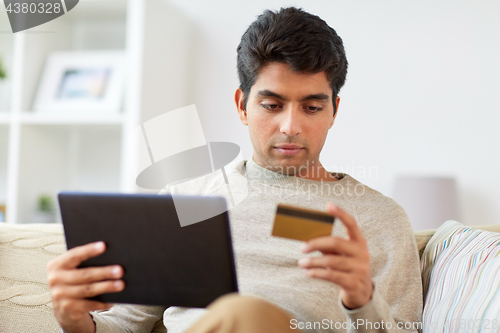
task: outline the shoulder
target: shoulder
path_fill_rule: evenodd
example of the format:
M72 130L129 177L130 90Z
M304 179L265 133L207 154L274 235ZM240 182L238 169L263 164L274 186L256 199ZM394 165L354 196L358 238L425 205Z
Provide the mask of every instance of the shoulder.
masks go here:
M360 182L349 176L353 186L358 185L358 194L351 196L349 200L353 207L354 215L369 245L370 252L373 256L373 262L374 266L379 267L383 266L387 256L393 256L397 254L406 258L410 261L418 261L417 249L414 234L408 216L405 211L395 200Z
M355 203L358 208L358 212L366 211L371 212L375 209L377 210L377 214L402 214L406 215L404 210L396 201L367 185L362 183L351 176L346 174L345 174L341 181L344 181L346 189L345 194L349 200Z
M407 215L405 211L395 200L364 184L347 174L342 180L346 185L346 197L352 206L359 221L365 228L397 228L406 232L412 232L410 223Z
M176 184L168 185L161 190L158 194L176 194L199 195L211 195L226 184L224 175L221 168L206 175L186 180ZM244 177L245 171L245 161L240 153L235 159L224 167L224 171L229 182L236 177Z

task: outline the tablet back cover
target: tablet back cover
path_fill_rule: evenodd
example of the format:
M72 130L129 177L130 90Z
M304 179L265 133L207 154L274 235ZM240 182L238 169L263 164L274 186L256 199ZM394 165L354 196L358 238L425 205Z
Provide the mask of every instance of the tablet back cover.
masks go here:
M80 193L61 192L58 196L65 234L68 249L96 241L104 241L108 247L105 253L82 263L80 267L99 266L118 264L124 268L125 289L121 292L104 294L94 298L103 302L192 307L205 307L222 294L238 291L229 223L227 212L198 223L182 227L179 222L171 195ZM195 210L198 200L212 200L214 205L226 205L224 198L212 197L176 196L176 200L191 200Z

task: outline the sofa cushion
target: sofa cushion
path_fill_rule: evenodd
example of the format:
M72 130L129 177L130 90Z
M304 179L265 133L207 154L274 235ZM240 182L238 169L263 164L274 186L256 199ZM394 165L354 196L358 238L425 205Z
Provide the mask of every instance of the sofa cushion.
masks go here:
M57 224L45 225L16 225L0 223L0 332L61 332L53 314L52 304L46 279L46 264L53 258L64 252L66 249L61 226Z
M62 332L54 316L46 275L46 265L52 259L65 252L66 246L63 231L61 224L8 224L0 221L0 332ZM152 333L166 333L162 318L155 325Z
M476 331L492 329L498 332L500 324L500 233L479 230L471 228L455 221L447 221L437 229L423 251L421 263L424 292L424 308L422 319L424 330L440 332L447 331Z
M417 245L419 253L421 259L424 250L428 242L437 230L435 229L430 229L426 230L422 230L414 231L414 235ZM479 225L469 226L475 229L478 229L487 231L491 231L500 233L500 224L491 224L489 225Z

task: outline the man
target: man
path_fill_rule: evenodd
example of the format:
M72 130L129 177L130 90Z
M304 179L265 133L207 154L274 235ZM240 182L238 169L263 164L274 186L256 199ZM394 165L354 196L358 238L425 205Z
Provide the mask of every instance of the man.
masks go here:
M49 264L48 277L56 318L66 332L149 332L161 315L169 332L291 332L300 330L325 332L348 331L355 332L416 330L421 315L422 297L418 253L409 222L404 210L393 201L344 173L331 174L324 169L318 159L328 132L334 123L339 107L338 93L345 80L347 65L342 41L335 31L318 17L292 7L275 12L265 11L246 31L237 50L240 86L234 95L240 121L248 127L254 151L251 159L242 163L233 162L225 168L235 196L243 186L249 192L245 199L229 211L238 278L241 296L230 295L217 300L207 310L172 307L165 308L128 305L112 306L84 298L108 292L118 292L124 288L122 267L116 266L80 269L76 268L82 261L105 252L104 244L96 243L72 249ZM343 223L335 226L333 236L319 237L305 243L270 236L274 212L278 202L316 209L326 209ZM225 189L203 180L197 179L161 192L223 195Z

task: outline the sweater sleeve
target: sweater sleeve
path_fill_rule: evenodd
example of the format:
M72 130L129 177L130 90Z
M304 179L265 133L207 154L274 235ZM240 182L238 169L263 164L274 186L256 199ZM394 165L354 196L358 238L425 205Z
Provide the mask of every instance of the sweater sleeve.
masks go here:
M407 323L395 320L390 307L380 294L378 291L376 284L375 286L372 297L372 298L369 302L360 308L351 310L345 307L339 297L339 304L346 315L347 319L347 332L352 333L379 332L418 332L421 327L419 322L412 323L410 322Z
M371 300L361 308L351 310L346 308L339 299L341 308L346 316L348 327L347 332L417 332L422 329L421 318L423 303L419 255L411 225L404 209L392 200L386 197L382 200L376 200L369 207L365 206L363 211L356 211L357 219L364 221L362 231L367 241L371 257L372 275L374 290Z
M137 333L150 333L157 322L163 318L163 314L167 307L157 306L150 306L126 304L117 304L107 311L96 311L90 312L96 326L96 333L115 333L119 332L128 333L132 332Z

